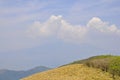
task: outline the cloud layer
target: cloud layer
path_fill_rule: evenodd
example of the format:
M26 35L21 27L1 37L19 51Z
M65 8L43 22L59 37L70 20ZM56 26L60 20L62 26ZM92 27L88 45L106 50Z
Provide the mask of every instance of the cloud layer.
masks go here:
M52 15L48 20L42 23L38 21L35 21L31 27L28 31L31 36L34 37L45 37L43 38L53 37L53 36L59 39L66 41L70 41L80 43L89 42L90 40L101 36L101 38L107 36L116 36L120 37L120 28L119 30L115 24L111 25L107 22L102 21L101 19L97 17L93 17L85 26L77 25L73 25L69 23L65 20L63 18L60 14L59 16Z

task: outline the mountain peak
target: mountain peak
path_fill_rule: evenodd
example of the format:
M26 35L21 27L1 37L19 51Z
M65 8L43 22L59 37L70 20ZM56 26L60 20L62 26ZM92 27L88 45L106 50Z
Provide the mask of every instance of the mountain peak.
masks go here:
M43 66L39 66L37 67L36 67L32 69L25 71L17 71L5 69L1 69L0 72L0 80L18 80L24 77L26 77L33 74L44 71L50 69L50 68Z

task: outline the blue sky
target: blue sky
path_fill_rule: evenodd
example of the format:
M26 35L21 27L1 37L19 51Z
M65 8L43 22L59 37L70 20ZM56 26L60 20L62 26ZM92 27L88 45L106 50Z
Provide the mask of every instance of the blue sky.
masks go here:
M0 64L0 69L4 69L3 68L19 70L24 69L28 69L37 66L41 65L51 67L55 67L71 62L75 60L86 58L90 56L104 54L109 54L120 55L120 22L120 4L119 6L120 1L118 0L84 0L0 0Z

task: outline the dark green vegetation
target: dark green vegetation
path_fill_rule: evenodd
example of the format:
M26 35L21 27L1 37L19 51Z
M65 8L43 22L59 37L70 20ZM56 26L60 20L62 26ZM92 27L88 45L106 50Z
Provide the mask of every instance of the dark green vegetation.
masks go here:
M109 71L113 76L114 79L115 77L115 75L120 76L120 57L117 57L113 59L110 63L109 67Z
M33 74L44 71L50 69L50 68L42 66L39 66L41 67L37 67L26 71L20 71L6 70L0 70L0 80L18 80L24 77L26 77Z
M97 56L91 57L87 59L76 61L69 64L83 64L89 67L98 68L102 70L103 71L108 72L112 74L112 78L115 79L119 77L120 77L120 56L106 55L99 55L101 56Z

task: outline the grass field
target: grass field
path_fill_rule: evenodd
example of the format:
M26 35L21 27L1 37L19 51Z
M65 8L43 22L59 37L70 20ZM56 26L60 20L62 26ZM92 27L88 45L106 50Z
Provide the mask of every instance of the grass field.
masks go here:
M83 65L81 64L72 64L74 65L69 65L61 67L47 71L40 73L38 73L23 79L21 80L113 80L111 77L111 75L109 73L101 71L100 69L91 68Z

